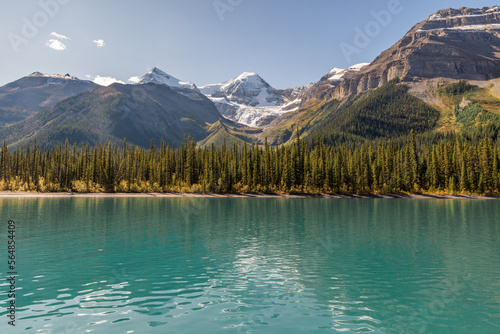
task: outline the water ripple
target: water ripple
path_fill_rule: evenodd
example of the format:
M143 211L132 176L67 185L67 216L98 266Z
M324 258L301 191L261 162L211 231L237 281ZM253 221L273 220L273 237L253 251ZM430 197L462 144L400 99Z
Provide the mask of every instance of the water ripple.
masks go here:
M274 333L351 332L393 333L498 332L500 324L500 227L497 222L500 212L499 204L462 201L444 205L437 201L275 200L254 200L112 199L67 199L0 203L7 216L14 212L24 224L20 226L23 256L18 289L22 305L17 311L20 327L27 333L170 333L241 333L264 332ZM0 298L1 316L5 318L6 295L3 291ZM185 207L198 209L186 220ZM70 224L61 217L76 217ZM2 291L9 285L1 281Z

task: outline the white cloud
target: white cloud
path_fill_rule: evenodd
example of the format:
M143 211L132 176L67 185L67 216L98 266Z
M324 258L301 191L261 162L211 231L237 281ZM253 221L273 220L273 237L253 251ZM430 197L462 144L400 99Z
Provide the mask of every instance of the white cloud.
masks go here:
M48 40L45 45L53 49L58 51L62 51L66 49L66 45L59 41L60 40L50 39L52 40Z
M105 44L104 40L100 39L92 41L94 42L96 46L100 48L105 46Z
M95 83L102 86L108 86L114 83L126 84L124 82L113 77L106 77L98 75L94 76L90 75L86 75L87 78L91 80Z
M127 82L130 82L136 84L140 82L141 78L137 76L133 76L127 80L129 81Z
M71 40L70 39L70 38L64 35L56 33L57 32L52 32L51 35L56 38L61 39Z

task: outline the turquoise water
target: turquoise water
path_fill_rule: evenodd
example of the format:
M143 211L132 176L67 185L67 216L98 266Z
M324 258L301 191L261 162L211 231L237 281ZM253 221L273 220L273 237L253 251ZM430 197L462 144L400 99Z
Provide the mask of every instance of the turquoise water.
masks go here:
M14 330L7 325L7 281L2 279L0 332L13 333L318 333L326 332L425 333L500 333L500 201L306 199L200 199L178 198L73 198L58 199L40 198L36 199L0 199L0 215L3 222L0 243L7 244L7 221L12 218L17 222L18 296L17 324ZM6 245L0 256L0 274L6 277Z

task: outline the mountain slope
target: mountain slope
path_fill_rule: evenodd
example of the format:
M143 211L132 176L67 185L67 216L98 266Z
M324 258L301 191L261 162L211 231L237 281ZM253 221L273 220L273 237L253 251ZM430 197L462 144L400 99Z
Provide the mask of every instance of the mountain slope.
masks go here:
M129 143L145 147L149 146L151 139L158 143L163 139L170 144L174 142L180 143L186 136L190 136L196 141L204 139L209 134L208 129L209 125L218 121L221 117L212 102L199 93L197 98L189 97L178 93L164 85L146 84L141 88L134 85L115 84L70 98L59 103L52 108L41 111L25 120L6 127L0 130L0 137L6 139L9 144L17 145L27 143L36 137L39 144L49 147L69 138L71 142L82 142L94 145L103 142L111 141L117 143L126 138Z
M352 66L346 69L334 68L326 74L317 82L306 87L301 93L299 97L303 105L312 100L321 100L326 98L331 91L337 87L343 82L352 78L356 75L363 69L369 65L369 63L361 63Z
M459 117L464 117L463 111L478 114L475 122L456 123L455 105L449 105L439 93L439 87L462 79L473 80L473 84L487 88L489 93L482 96L483 110L490 111L483 106L496 106L493 92L497 86L492 78L500 77L500 7L479 9L463 8L457 10L449 9L440 11L413 27L410 32L393 46L384 52L371 63L361 65L337 81L330 84L330 79L340 75L342 70L335 68L318 82L310 86L301 93L300 97L304 104L298 111L278 117L264 132L260 137L265 137L286 141L293 140L296 124L301 130L302 136L315 138L318 131L330 142L329 137L346 138L341 136L347 135L367 139L385 137L396 137L402 134L399 125L388 120L395 128L380 129L386 121L378 118L393 107L370 107L370 112L355 116L355 110L351 106L374 89L385 85L397 78L405 86L404 101L410 101L410 95L425 103L413 104L419 107L409 112L403 104L399 108L409 114L401 113L395 116L415 120L413 112L421 113L430 108L437 112L432 113L432 125L426 123L421 119L403 131L412 129L419 133L424 128L431 133L443 131L476 131L470 128L479 124L493 123L496 118L483 112L470 111L474 108L461 108L462 112ZM353 130L363 128L363 131Z
M69 97L101 87L93 82L83 80L67 75L64 76L43 74L39 72L34 72L32 74L0 87L0 124L4 124L19 121L43 109L52 107L57 103Z
M467 8L441 10L434 14L424 21L416 25L400 40L393 46L385 51L350 80L346 80L337 87L325 94L325 98L331 98L342 99L380 86L397 77L407 82L418 80L443 77L455 79L484 80L500 77L500 7L496 7L479 9Z
M261 132L261 129L253 128L225 119L223 119L211 125L209 129L210 134L204 139L196 143L201 147L210 147L212 144L219 147L225 144L230 148L235 143L240 146L245 143L249 143L255 141L255 135Z
M350 105L346 105L344 110L340 110L327 122L318 128L325 136L336 137L340 134L371 140L381 138L393 138L408 135L412 130L416 133L421 133L435 129L439 116L439 111L435 109L409 94L407 86L397 84L397 80L393 80L358 99ZM331 138L328 142L335 142Z

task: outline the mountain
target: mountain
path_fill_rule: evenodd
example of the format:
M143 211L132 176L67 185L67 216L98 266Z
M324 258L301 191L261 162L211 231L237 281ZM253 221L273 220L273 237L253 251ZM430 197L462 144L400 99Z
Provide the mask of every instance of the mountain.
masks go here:
M298 110L281 116L272 122L258 137L261 143L266 137L270 143L276 144L293 141L296 127L300 127L302 137L314 141L318 133L328 143L398 137L412 129L416 132L437 133L454 132L481 133L481 127L488 127L493 134L500 125L497 121L500 110L500 79L493 79L500 77L500 7L478 9L466 8L441 10L415 26L400 40L369 64L361 64L343 73L341 69L334 68L319 81L305 88L299 95L303 106ZM462 79L469 81L474 89L449 97L444 91L462 91L457 87Z
M318 135L325 143L333 144L402 138L410 132L431 136L449 133L465 133L469 136L478 136L488 133L493 139L500 130L500 7L478 9L466 8L441 10L415 26L392 47L384 51L370 64L364 63L344 69L334 67L318 81L305 86L282 90L274 88L256 73L246 72L235 78L222 83L198 87L193 83L180 80L155 67L135 85L114 84L105 88L70 76L47 75L36 73L0 88L0 137L13 145L26 144L36 136L39 145L50 146L66 139L93 144L109 141L120 142L125 136L129 143L147 147L152 138L157 142L163 138L169 143L182 141L188 134L201 146L206 146L259 141L277 145L293 141L298 129L302 138L312 143Z
M443 78L475 80L487 80L500 77L500 6L479 9L471 8L449 9L441 10L415 26L398 42L375 59L370 65L363 68L359 73L349 80L345 80L337 87L325 93L324 97L340 99L379 87L391 80L398 77L404 82L411 82L424 79Z
M235 78L221 84L213 84L200 87L200 91L212 100L222 115L226 118L239 123L254 127L267 128L277 119L302 107L309 101L313 99L322 99L326 92L336 87L346 79L351 78L363 68L369 64L361 63L346 69L334 68L321 78L318 82L297 88L283 90L275 89L257 74L252 72L246 72Z
M174 142L180 144L186 135L197 141L205 139L210 133L209 128L211 124L218 122L222 118L212 102L199 92L197 96L189 97L174 90L165 85L161 85L150 83L139 86L135 85L124 85L116 83L107 87L103 87L70 98L58 103L53 107L39 112L20 122L0 128L0 138L7 140L8 144L13 145L25 144L32 141L36 137L39 146L51 147L68 138L73 142L83 142L91 145L111 141L117 143L126 138L129 143L145 147L149 147L152 138L159 144L162 138L170 145Z
M171 88L180 88L189 89L197 91L197 87L194 83L182 81L170 75L156 67L154 67L146 74L142 77L138 84L146 84L150 83L167 86Z
M0 88L0 124L11 123L22 120L43 109L52 107L57 103L69 97L101 87L91 81L81 80L68 74L64 75L52 75L35 72L31 74L1 87Z
M329 92L338 86L343 82L352 78L357 74L364 68L370 64L368 63L360 63L350 67L346 69L342 69L335 67L322 77L318 82L311 84L301 91L299 97L303 106L307 102L314 99L323 99L327 96Z
M239 76L224 83L207 85L207 86L200 87L200 91L212 100L221 114L226 118L236 122L255 127L262 127L267 125L273 120L281 115L297 108L297 94L293 95L293 91L276 90L257 74L252 72L245 72Z

